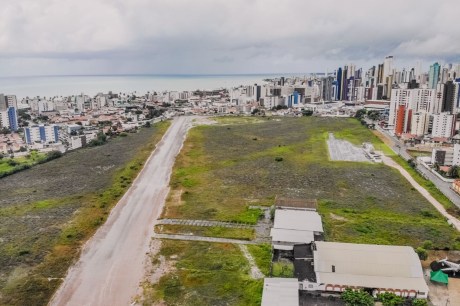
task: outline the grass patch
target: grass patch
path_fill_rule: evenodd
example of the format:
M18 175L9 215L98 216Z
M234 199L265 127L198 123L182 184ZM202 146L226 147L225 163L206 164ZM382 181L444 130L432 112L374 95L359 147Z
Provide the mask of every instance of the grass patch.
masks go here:
M237 245L227 244L163 240L160 254L164 256L174 264L175 269L161 278L158 284L145 286L143 305L150 305L154 302L163 301L167 305L243 305L260 305L262 292L263 280L252 280L249 275L250 267Z
M438 248L457 248L459 234L453 230L431 204L416 191L398 171L382 164L329 161L326 140L330 131L338 138L343 138L357 145L367 141L373 143L376 149L389 154L390 150L378 137L354 119L326 118L317 117L264 119L256 118L258 123L253 125L253 117L244 120L240 117L217 118L221 124L196 127L192 129L176 162L171 181L171 192L167 200L163 218L202 219L232 221L244 219L248 214L248 205L272 205L276 195L290 197L316 198L319 202L319 211L322 215L327 240L336 241L420 246L425 240L435 240ZM283 158L283 162L276 162L277 157ZM339 220L333 215L345 217Z
M230 239L251 240L255 239L255 233L254 229L250 228L231 228L215 226L207 227L202 226L180 225L171 225L157 225L155 229L156 233L171 234L182 234L199 236L212 237L226 238Z
M81 246L106 219L111 209L129 187L156 144L169 127L169 121L155 126L151 129L143 129L138 133L114 140L103 146L79 150L47 163L35 166L31 169L3 178L0 187L0 195L6 194L10 191L9 186L16 185L17 189L7 197L0 197L0 236L7 238L7 242L0 245L0 305L45 305L60 284L60 278L64 277L69 266L78 258ZM27 273L17 273L18 269L27 269Z
M262 273L267 276L270 274L270 268L272 260L272 249L270 244L261 244L259 245L247 245L247 247L249 251L253 257L257 265Z
M291 278L294 277L294 266L292 262L286 261L277 261L279 262L274 262L272 266L272 276L275 277Z
M3 157L5 158L0 159L0 178L17 172L22 170L27 169L46 160L46 154L35 151L31 151L28 155L23 157L9 158Z

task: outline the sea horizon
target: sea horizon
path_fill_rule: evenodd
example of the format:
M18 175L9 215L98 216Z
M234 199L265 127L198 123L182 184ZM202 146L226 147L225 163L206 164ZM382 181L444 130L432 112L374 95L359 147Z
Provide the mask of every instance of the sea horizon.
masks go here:
M114 92L133 93L143 94L154 91L180 91L209 90L261 83L264 79L284 76L288 77L295 76L306 76L314 73L254 73L252 74L106 74L84 75L47 75L25 76L0 76L0 93L11 95L15 95L20 99L28 97L40 97L69 96L82 94L93 95L100 93Z

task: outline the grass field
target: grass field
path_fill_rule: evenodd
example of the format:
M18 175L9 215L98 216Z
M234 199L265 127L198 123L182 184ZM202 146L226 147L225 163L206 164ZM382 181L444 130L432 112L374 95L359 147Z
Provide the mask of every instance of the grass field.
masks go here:
M0 305L45 305L59 284L71 264L79 255L80 247L106 219L112 207L124 193L142 168L143 164L170 124L166 121L150 128L141 129L138 133L115 139L102 146L74 151L60 158L1 179L0 192Z
M202 306L237 305L245 306L260 305L261 300L263 280L252 280L249 275L249 264L237 246L232 244L163 240L160 255L165 256L168 261L174 263L175 268L161 278L158 284L145 287L143 306L162 300L168 305L198 305Z
M396 170L382 164L329 161L326 140L329 132L358 145L365 141L372 142L377 149L391 155L392 151L371 132L354 119L318 118L276 118L226 117L217 119L217 125L195 127L190 132L173 170L170 193L163 214L164 218L203 219L229 221L241 221L255 223L260 217L260 212L248 210L249 205L272 205L276 195L317 199L325 230L326 240L348 242L420 246L427 240L433 241L435 248L460 248L459 234L452 229L442 217ZM163 240L162 252L174 269L146 291L147 303L161 299L168 305L252 305L260 300L260 287L246 283L247 263L240 262L243 268L238 274L232 269L226 269L217 276L212 270L215 265L227 266L237 258L226 257L237 253L236 245L223 250L223 245L172 241ZM271 263L272 256L270 244L248 245L248 249L261 271L268 276L271 270L274 276L291 277L293 272L292 264ZM223 294L220 288L228 288ZM218 292L214 296L208 292Z
M171 190L163 216L169 218L206 219L232 221L255 221L258 217L248 213L247 205L272 205L275 195L318 199L326 233L326 239L333 241L408 245L419 246L426 240L432 240L437 248L460 248L459 236L440 215L397 171L382 164L343 162L329 162L326 142L327 132L333 132L337 138L343 138L357 144L367 141L374 143L375 147L388 153L390 149L355 119L317 118L227 118L219 119L221 125L201 126L192 129L176 162L171 181ZM283 161L275 161L280 156Z

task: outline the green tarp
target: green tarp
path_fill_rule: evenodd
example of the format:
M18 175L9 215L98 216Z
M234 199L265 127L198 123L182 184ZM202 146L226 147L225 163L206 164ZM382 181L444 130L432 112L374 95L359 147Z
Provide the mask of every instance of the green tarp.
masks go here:
M441 283L448 284L448 275L443 272L443 271L440 270L435 272L433 271L431 271L430 274L431 278L430 276L431 281L433 281Z

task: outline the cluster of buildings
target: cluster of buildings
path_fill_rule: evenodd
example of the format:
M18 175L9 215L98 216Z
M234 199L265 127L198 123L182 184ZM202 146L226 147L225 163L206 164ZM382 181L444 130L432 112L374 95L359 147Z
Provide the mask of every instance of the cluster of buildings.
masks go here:
M19 101L14 95L0 95L0 153L12 156L18 156L25 151L32 149L43 151L58 150L64 152L82 147L89 143L101 133L108 135L113 135L134 130L148 122L170 117L174 114L163 107L164 101L170 101L166 98L153 99L154 95L148 94L140 98L133 94L109 94L98 94L92 97L82 94L77 96L44 98L39 97L25 98Z
M403 297L412 298L427 298L429 289L424 278L422 267L418 256L412 247L328 242L324 241L321 217L316 211L316 201L295 199L277 198L275 205L274 224L271 231L272 245L274 252L273 260L277 262L281 258L292 261L294 268L294 278L265 278L262 302L262 306L298 306L303 292L326 297L340 293L349 288L354 290L361 289L371 292L375 297L380 293L390 292Z

